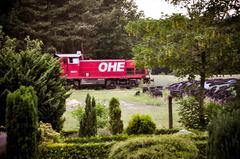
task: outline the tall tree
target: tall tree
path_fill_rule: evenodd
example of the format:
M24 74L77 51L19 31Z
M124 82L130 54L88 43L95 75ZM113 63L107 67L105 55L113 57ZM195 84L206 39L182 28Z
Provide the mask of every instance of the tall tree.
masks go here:
M100 13L99 17L100 19L97 24L96 45L95 53L96 58L130 58L132 57L131 50L133 42L132 41L128 36L124 28L130 20L136 20L140 18L143 14L141 13L137 13L137 7L133 1L133 0L117 0L112 1L108 0L103 0L100 7Z
M12 37L16 37L21 40L23 40L28 34L31 38L37 38L43 41L48 51L53 52L57 51L62 52L75 52L80 49L87 57L98 58L127 58L131 57L131 40L127 35L124 28L128 21L138 19L142 14L138 14L137 11L136 6L133 1L125 0L112 1L106 0L62 0L58 1L40 0L32 1L34 0L16 0L12 8L6 11L2 14L0 14L0 23L4 28L4 32ZM21 41L19 45L21 48Z
M93 14L95 8L93 6L97 6L96 1L73 0L73 1L62 0L60 1L38 0L34 1L30 0L24 0L16 3L11 11L3 23L4 28L4 32L13 37L17 37L18 39L22 40L28 35L32 38L36 39L37 38L42 40L49 51L53 51L57 50L61 52L65 51L68 52L74 52L79 49L83 49L83 44L85 44L87 40L94 32L94 26L95 16L91 14Z
M239 62L239 48L238 50L234 47L236 41L233 39L235 33L219 27L221 21L217 21L211 16L204 16L204 3L198 3L194 4L190 7L189 14L189 18L181 15L174 15L165 19L155 20L142 20L129 23L126 30L141 42L134 47L135 59L139 61L145 61L148 65L161 64L167 66L176 71L178 76L189 76L190 79L194 78L196 74L200 76L200 87L198 99L199 99L200 115L200 119L204 125L204 114L203 116L204 109L203 105L204 95L204 84L207 77L217 74L229 72L232 72L232 68L237 66Z

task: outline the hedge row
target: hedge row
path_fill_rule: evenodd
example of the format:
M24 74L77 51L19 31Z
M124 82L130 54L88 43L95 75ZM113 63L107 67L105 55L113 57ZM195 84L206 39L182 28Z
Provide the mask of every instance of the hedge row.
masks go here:
M78 138L71 138L65 139L64 143L43 143L40 147L40 158L43 159L64 159L66 158L73 159L103 158L107 158L110 153L112 146L116 144L114 143L119 143L120 141L127 142L131 140L139 141L137 140L142 137L145 138L151 138L155 141L155 138L177 138L181 141L188 141L190 140L195 146L198 150L197 157L195 158L200 159L206 159L207 145L207 133L202 133L195 135L196 134L184 135L177 135L174 137L163 135L164 136L154 135L147 135L129 136L125 134L116 135L112 136L104 137L100 137ZM165 131L169 133L171 132Z
M39 146L40 155L39 158L44 159L50 159L48 158L55 159L94 159L92 158L104 159L108 158L108 155L112 146L115 142L109 142L107 143L94 143L80 144L60 143L44 143Z
M98 143L107 142L118 141L122 141L127 139L131 136L129 136L126 134L118 134L120 135L106 136L101 137L97 136L96 137L80 138L68 138L63 141L66 143L79 143L77 144L83 143L81 144L88 143Z

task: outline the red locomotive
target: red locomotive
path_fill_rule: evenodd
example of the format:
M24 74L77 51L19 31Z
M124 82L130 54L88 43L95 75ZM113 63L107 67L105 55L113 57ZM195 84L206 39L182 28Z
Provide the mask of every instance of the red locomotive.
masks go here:
M136 68L133 60L116 59L106 60L84 60L82 55L80 51L75 54L55 54L60 58L60 62L62 70L62 77L67 78L68 82L72 83L76 86L80 88L81 86L90 85L101 85L107 88L114 88L117 86L121 86L130 87L137 86L142 79L145 82L149 82L149 74L147 69L143 68Z

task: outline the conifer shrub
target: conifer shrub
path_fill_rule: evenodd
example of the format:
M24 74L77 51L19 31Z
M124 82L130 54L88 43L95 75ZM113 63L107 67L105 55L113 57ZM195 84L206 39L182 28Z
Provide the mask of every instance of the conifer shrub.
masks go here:
M38 158L37 155L37 149L38 145L37 140L38 129L37 106L37 97L32 86L28 87L22 86L19 89L12 93L9 93L7 97L6 117L7 139L7 159L34 159Z
M129 139L125 141L119 142L113 146L110 152L109 157L111 159L123 159L127 158L136 159L177 159L181 158L188 159L193 159L197 157L198 153L198 151L196 147L189 139L176 136L172 136L167 135L169 136L151 137L140 137Z
M96 112L96 104L94 96L92 99L91 97L88 93L85 100L86 105L85 106L85 111L81 120L80 119L80 123L79 136L82 137L95 136L97 133L97 129Z
M106 106L100 103L97 103L96 106L95 110L96 110L97 126L97 128L105 128L107 126L108 122L108 110ZM84 115L84 111L85 112L83 107L79 106L79 108L75 110L74 110L71 112L73 117L79 120L83 120L82 119Z
M113 135L118 134L123 132L123 121L121 119L121 113L120 104L118 100L119 99L117 99L113 97L110 101L109 106L109 115L110 121L109 119L110 130Z
M54 130L60 131L63 125L63 120L62 116L65 111L65 100L69 97L69 93L64 88L64 84L65 80L60 78L61 72L61 68L58 60L48 53L45 53L42 49L42 42L38 40L31 40L27 37L23 43L23 49L20 51L16 49L16 40L12 39L6 37L6 41L0 41L2 43L2 47L0 49L0 102L0 125L5 125L5 117L6 101L6 97L9 91L13 92L18 89L21 85L28 86L32 86L36 92L38 99L38 113L39 121L46 123L51 123ZM0 34L1 36L1 29Z
M211 159L235 159L240 158L240 129L240 110L233 112L224 112L218 113L217 117L212 120L209 126L209 130L208 149L208 158Z
M126 130L126 133L130 135L133 134L152 134L154 133L156 128L156 124L152 121L152 118L148 115L144 115L136 114L135 116L134 114L128 124L128 126Z

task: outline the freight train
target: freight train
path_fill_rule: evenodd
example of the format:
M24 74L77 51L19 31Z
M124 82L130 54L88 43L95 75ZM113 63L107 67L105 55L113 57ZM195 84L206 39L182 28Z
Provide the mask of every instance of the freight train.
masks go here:
M100 86L107 88L125 87L130 88L138 85L141 80L145 83L150 81L149 73L147 69L143 67L136 67L134 60L117 59L95 60L84 60L83 55L79 50L76 54L55 54L59 59L62 71L61 77L66 78L68 82L78 88L95 85Z

